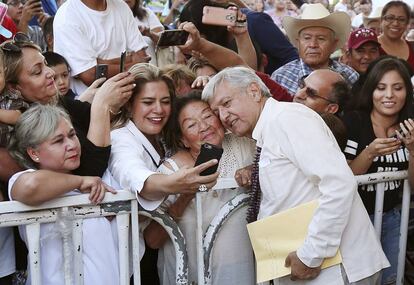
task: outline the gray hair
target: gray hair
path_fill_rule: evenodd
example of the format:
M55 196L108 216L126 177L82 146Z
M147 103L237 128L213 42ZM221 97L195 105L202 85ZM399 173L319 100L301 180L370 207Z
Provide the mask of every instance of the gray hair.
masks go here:
M56 130L61 119L64 118L70 122L69 115L62 108L50 105L33 104L29 109L22 114L16 124L8 146L9 151L12 157L23 167L36 169L37 167L36 163L31 159L27 152L28 148L35 148L49 138Z
M258 77L252 69L240 66L235 67L229 67L224 69L215 75L207 84L204 88L202 94L202 99L206 101L210 100L213 96L217 87L224 82L225 82L234 88L241 90L243 94L247 88L251 83L257 83L260 89L263 96L267 97L271 97L270 91L260 78Z

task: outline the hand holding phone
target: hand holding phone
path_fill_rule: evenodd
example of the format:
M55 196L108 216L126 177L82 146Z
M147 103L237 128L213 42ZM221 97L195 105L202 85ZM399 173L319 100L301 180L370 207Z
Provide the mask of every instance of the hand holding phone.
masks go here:
M120 73L124 72L125 67L126 51L125 51L121 53L120 62Z
M175 30L166 30L162 32L158 41L157 46L162 47L172 46L183 45L185 44L188 38L189 34L187 31L179 29Z
M195 165L196 166L213 159L217 159L219 162L223 153L223 149L222 148L208 143L205 143L201 145L200 152L196 160ZM210 167L200 173L201 176L204 176L212 174L216 172L218 168L218 162L217 164Z
M234 10L217 7L208 6L204 6L203 10L202 23L204 24L222 26L234 26L236 25L237 15L237 10Z

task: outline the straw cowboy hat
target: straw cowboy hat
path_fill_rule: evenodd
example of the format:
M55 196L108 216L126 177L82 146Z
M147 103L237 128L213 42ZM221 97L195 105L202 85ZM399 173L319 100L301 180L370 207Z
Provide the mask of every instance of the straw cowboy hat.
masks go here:
M296 40L300 31L305 28L312 27L325 27L335 32L335 35L338 40L337 48L343 47L348 37L351 30L351 20L348 14L344 12L336 12L330 13L322 4L319 3L315 4L307 4L303 10L300 18L291 17L286 15L283 19L283 25L287 35L292 44L297 45L297 41Z
M382 7L378 7L367 16L363 16L363 24L365 28L371 21L375 21L375 20L379 21L381 20L381 16L383 7L381 6Z

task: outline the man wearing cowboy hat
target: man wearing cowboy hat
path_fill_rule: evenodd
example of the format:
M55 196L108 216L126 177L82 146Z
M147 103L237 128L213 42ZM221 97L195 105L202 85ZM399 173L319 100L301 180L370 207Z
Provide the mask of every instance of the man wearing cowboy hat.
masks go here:
M346 41L350 32L351 26L351 21L348 15L344 12L335 12L331 14L321 3L317 4L308 4L304 9L300 19L288 16L284 17L283 22L287 35L291 42L298 48L299 54L299 59L294 60L281 67L272 74L272 79L287 89L292 96L297 92L300 79L310 74L313 70L325 68L329 68L341 74L351 86L358 78L358 73L348 66L330 59L330 55L338 48L342 47Z

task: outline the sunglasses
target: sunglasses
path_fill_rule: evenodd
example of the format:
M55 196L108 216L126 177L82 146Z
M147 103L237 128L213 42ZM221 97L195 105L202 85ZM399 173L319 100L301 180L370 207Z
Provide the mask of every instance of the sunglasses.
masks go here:
M21 43L33 43L30 39L25 33L19 32L14 35L13 40L6 42L0 46L3 51L18 53L22 52L21 51L21 49L18 44Z
M318 94L316 90L306 86L305 79L303 78L302 77L299 81L299 89L305 89L306 96L313 99L317 99L318 98L333 104L335 104L337 103L332 100L328 99L319 95Z

